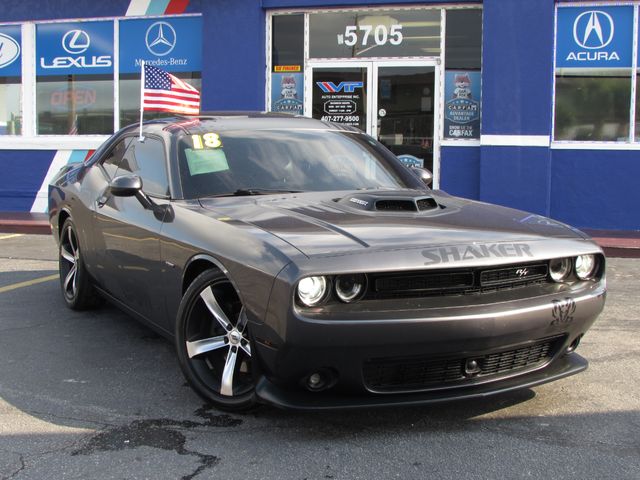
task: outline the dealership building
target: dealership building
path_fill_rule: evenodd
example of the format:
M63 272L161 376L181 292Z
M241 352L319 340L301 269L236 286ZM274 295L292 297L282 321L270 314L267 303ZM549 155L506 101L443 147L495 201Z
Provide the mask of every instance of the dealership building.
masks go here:
M163 68L201 90L203 111L246 110L287 112L355 126L377 138L406 163L423 165L434 172L434 186L452 194L526 210L583 228L640 231L640 96L638 80L640 2L584 2L541 0L430 1L358 0L112 0L104 3L87 0L4 0L0 20L0 212L47 212L47 179L67 162L82 161L116 130L139 121L141 61ZM149 120L159 113L144 114Z

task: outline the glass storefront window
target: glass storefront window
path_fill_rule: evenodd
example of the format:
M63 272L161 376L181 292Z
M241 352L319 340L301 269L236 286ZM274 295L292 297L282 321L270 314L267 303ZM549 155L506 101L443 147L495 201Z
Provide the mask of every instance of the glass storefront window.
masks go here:
M274 15L272 18L272 64L275 72L275 67L280 66L302 66L304 63L304 14L293 14L291 15Z
M36 89L37 134L77 135L84 134L108 134L113 133L114 126L113 101L113 77L67 75L63 77L38 77Z
M37 134L77 135L82 134L112 134L114 129L113 97L114 93L113 71L114 59L113 45L114 25L112 20L37 24L36 29L36 96Z
M120 128L136 123L140 122L140 74L124 74L120 76L119 84L120 94ZM202 91L202 82L200 72L191 72L187 73L171 73L175 76L183 80L200 91ZM144 120L149 120L166 117L172 115L171 113L150 111L144 111Z
M304 110L304 14L293 14L291 15L276 15L272 17L272 48L271 97L270 110L276 112L282 112L302 115Z
M375 10L309 14L310 29L309 38L310 58L355 58L378 57L434 57L440 55L440 43L441 9L430 9L428 10Z
M453 9L446 11L445 59L445 83L444 116L444 137L450 139L480 139L481 93L482 33L482 9Z
M482 58L482 9L453 9L446 12L445 57L446 69L473 70L480 70Z
M22 131L21 102L21 83L19 78L11 77L0 78L0 135L20 135Z
M140 92L141 62L158 67L185 81L200 91L202 90L201 74L202 64L202 18L198 16L144 18L121 20L119 24L120 41L119 62L120 126L123 127L140 121ZM170 116L172 113L144 111L144 120Z
M21 27L17 25L0 26L0 135L21 135L22 127L21 102L22 95L21 80L22 57L21 52Z
M629 138L629 110L631 103L631 77L630 72L623 73L611 71L595 70L579 72L571 71L556 76L556 99L554 140L577 141L616 141L627 142Z
M632 96L632 68L634 52L634 29L635 5L602 5L597 7L586 5L575 6L558 6L556 20L555 85L555 103L553 140L558 141L572 141L631 142L631 111L635 100Z

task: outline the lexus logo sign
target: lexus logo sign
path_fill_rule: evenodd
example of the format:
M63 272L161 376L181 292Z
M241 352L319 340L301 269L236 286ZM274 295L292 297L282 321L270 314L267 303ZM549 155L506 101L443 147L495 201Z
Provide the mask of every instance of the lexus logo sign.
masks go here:
M83 53L89 48L90 44L90 37L85 31L81 30L70 30L63 36L62 41L62 46L65 51L70 54L75 55Z
M575 20L573 27L573 36L576 44L585 49L600 49L605 47L610 44L614 36L615 25L611 15L601 10L592 10L581 13Z

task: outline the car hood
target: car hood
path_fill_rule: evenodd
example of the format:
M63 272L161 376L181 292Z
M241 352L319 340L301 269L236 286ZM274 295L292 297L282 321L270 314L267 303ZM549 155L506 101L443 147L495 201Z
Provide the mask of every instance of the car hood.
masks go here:
M579 239L587 238L581 232L566 225L538 215L512 209L454 197L440 191L403 190L399 191L311 192L307 193L201 199L201 206L225 219L243 222L262 229L287 242L307 256L338 254L354 250L415 248L427 246L529 242L550 238ZM406 211L408 201L427 206L421 211ZM378 204L381 208L371 208Z

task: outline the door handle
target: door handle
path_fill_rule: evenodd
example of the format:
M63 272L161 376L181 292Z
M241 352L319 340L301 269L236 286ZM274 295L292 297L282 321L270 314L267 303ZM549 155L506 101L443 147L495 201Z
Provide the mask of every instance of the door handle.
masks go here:
M108 197L106 195L102 195L99 199L98 197L97 204L98 208L102 208L107 202L108 201Z

